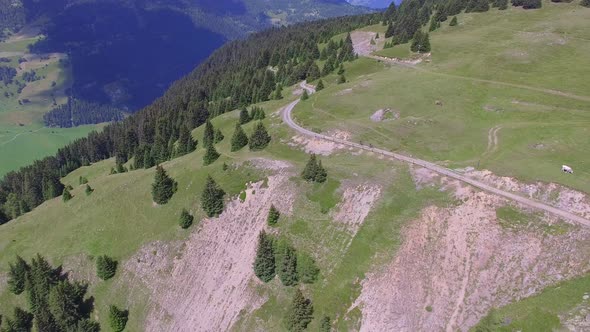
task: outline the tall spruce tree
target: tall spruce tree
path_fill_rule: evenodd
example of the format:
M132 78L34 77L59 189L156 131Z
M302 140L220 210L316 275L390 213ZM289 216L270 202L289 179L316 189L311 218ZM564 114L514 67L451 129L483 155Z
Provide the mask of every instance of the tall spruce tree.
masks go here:
M316 87L316 91L320 91L324 89L325 87L323 81L320 79L317 84Z
M318 183L322 183L326 181L327 179L327 172L325 168L323 166L321 160L320 160L316 169L316 173L313 180L314 181Z
M338 79L337 84L341 84L346 83L346 79L344 75L340 75Z
M161 165L156 166L156 171L154 181L152 185L152 193L153 201L158 204L162 205L167 203L173 196L177 189L177 182L169 176Z
M295 249L289 244L282 240L277 246L277 251L278 256L277 263L277 273L283 285L287 286L291 286L296 285L298 281L297 266L297 253Z
M109 324L111 328L114 332L120 332L124 330L126 326L128 319L129 314L127 310L122 310L112 304L109 308Z
M249 146L250 150L255 151L262 150L267 147L271 140L271 138L262 122L258 122L249 140Z
M303 101L307 100L309 99L309 95L306 89L304 89L300 99Z
M27 276L29 270L29 266L25 260L21 257L17 255L14 263L9 264L8 282L8 287L11 292L17 295L21 294L25 289L26 282Z
M71 193L69 188L67 187L65 187L63 191L62 198L63 201L66 202L67 202L73 198L72 194Z
M304 297L300 289L296 289L292 302L288 310L285 321L285 326L288 331L297 332L301 332L305 330L310 322L312 321L314 309L313 308L312 302Z
M320 323L320 327L319 331L322 332L331 332L332 328L331 327L331 320L329 316L323 316Z
M315 154L311 154L311 155L301 175L304 180L309 181L314 181L315 177L317 173L318 164L317 163L317 158Z
M224 200L225 192L218 185L212 177L208 175L206 182L205 187L201 195L201 204L203 209L208 217L216 217L220 215L223 211L224 207Z
M239 123L243 125L251 121L251 119L247 109L245 107L240 110L239 119Z
M207 166L215 162L220 156L220 155L215 148L213 144L206 146L206 151L203 157L203 166Z
M182 229L186 229L190 227L193 223L194 217L190 214L188 210L184 209L183 209L179 220L179 224Z
M203 137L203 146L206 148L214 144L215 136L214 128L212 124L208 119L205 125Z
M25 311L18 307L14 308L13 318L7 318L6 321L5 328L1 329L2 332L31 332L33 325L33 321L34 315L26 311Z
M248 144L249 141L247 136L243 130L239 122L236 125L234 132L231 139L231 151L233 152L237 151L241 149Z
M276 276L275 257L273 242L273 239L263 231L259 235L259 239L256 256L253 267L255 274L260 280L264 282L269 282Z
M271 226L275 226L278 221L280 217L280 213L275 207L272 203L267 217L267 224Z
M94 191L94 189L92 188L87 184L86 183L85 192L87 196L91 195Z
M284 98L282 94L283 87L281 83L277 84L277 85L273 94L273 99L278 100L280 100Z
M452 20L450 21L449 25L452 26L456 26L458 25L458 21L457 16L454 16Z
M214 141L216 144L222 141L225 137L219 128L215 130L215 136Z
M106 255L102 255L97 257L96 264L96 269L97 275L100 279L105 280L111 279L116 273L118 262L110 257Z

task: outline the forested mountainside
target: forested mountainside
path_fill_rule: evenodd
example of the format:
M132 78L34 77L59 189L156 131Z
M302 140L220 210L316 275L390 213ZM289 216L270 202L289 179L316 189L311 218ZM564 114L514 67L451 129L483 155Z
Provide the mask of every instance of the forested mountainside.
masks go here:
M56 1L8 0L0 2L0 13L4 27L16 31L27 23L41 23L42 31L46 38L35 45L32 50L37 53L68 53L73 66L74 86L72 92L76 98L91 102L122 107L132 112L148 104L165 91L169 84L188 72L225 42L276 25L281 25L336 16L364 13L369 9L349 5L345 0L295 1L230 0L212 1L208 0L140 1L130 0L124 1L102 0L95 1L61 0Z
M326 75L337 69L340 63L355 59L351 40L340 44L330 43L327 51L321 55L316 44L327 41L334 35L376 22L381 19L381 14L364 15L338 18L272 29L257 33L246 39L230 42L218 50L189 75L175 83L163 96L141 111L119 123L112 123L99 133L95 132L59 150L56 156L46 158L18 171L7 174L0 185L0 204L3 215L1 220L6 221L30 210L46 200L60 195L64 188L59 178L81 166L115 156L120 164L134 157L135 166L147 168L181 154L175 142L192 129L204 123L207 119L242 106L280 96L281 87L303 79ZM323 55L327 64L321 72L314 61ZM277 71L268 70L269 66L275 67Z

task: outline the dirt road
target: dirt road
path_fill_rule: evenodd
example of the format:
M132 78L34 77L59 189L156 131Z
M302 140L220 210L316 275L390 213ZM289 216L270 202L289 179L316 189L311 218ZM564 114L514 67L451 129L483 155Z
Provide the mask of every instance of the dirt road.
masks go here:
M463 182L477 188L533 208L541 210L580 224L584 226L590 227L590 220L581 217L568 211L563 210L538 201L496 188L474 179L467 177L448 169L427 161L410 157L384 150L344 140L331 137L313 132L300 126L293 121L291 114L295 106L300 102L299 98L289 104L283 109L282 114L283 121L290 127L300 133L318 139L322 139L363 150L368 151L405 162L426 168L440 174ZM305 82L301 82L300 87L307 90L310 94L315 92L315 88Z

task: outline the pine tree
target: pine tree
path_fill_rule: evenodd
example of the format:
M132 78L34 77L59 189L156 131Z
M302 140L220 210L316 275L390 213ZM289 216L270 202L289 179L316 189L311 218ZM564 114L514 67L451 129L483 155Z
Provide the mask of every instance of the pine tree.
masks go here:
M253 267L255 274L260 280L264 282L268 282L272 280L276 276L275 256L273 244L273 239L269 236L263 231L259 235L259 239L256 256Z
M206 147L206 152L203 157L203 166L207 166L215 162L220 156L220 155L212 144Z
M325 88L324 85L323 81L320 79L317 84L316 87L316 91L320 91L324 89Z
M375 39L379 39L380 38L380 34L378 32L375 37Z
M113 305L109 306L109 324L111 328L114 332L120 332L124 330L127 323L129 314L127 310L122 310Z
M65 187L63 191L62 198L64 202L67 202L72 199L73 196L71 195L70 191L71 190L67 188L69 187Z
M271 206L268 214L267 221L268 225L273 226L277 223L280 217L280 212L276 209L274 205L271 204Z
M8 318L6 320L6 327L1 330L3 332L31 332L33 325L33 321L34 315L30 313L25 311L18 307L15 307L13 317L12 319Z
M55 286L50 289L47 306L52 316L54 317L56 325L59 327L59 331L72 331L77 327L77 323L83 319L85 302L84 299L87 289L87 285L79 282L71 282L68 280L60 280Z
M303 101L307 100L309 99L309 95L306 89L304 89L302 95L300 99Z
M282 92L283 88L282 84L278 83L280 84L277 84L276 88L273 95L273 99L278 100L284 99L283 98Z
M240 110L239 123L240 124L245 124L251 121L251 119L247 109L245 107Z
M271 140L271 138L262 122L258 122L249 140L249 146L250 150L255 151L261 150L267 147Z
M438 27L439 23L436 19L436 15L435 17L434 15L430 21L429 31L435 31Z
M297 271L298 279L303 283L311 284L316 281L320 271L316 264L314 259L306 253L300 253L297 258Z
M295 249L288 244L283 242L278 245L278 252L279 258L277 262L277 273L283 285L287 286L291 286L296 285L298 281L297 268L297 254Z
M203 137L203 146L206 148L212 145L213 145L215 138L214 128L212 124L208 119L205 125Z
M582 0L580 4L582 6L590 8L590 0Z
M312 61L312 62L309 66L306 76L307 81L310 82L315 80L319 78L321 73L319 68L315 62L316 61Z
M451 21L450 21L449 25L452 26L457 26L458 24L458 20L456 16L455 15Z
M431 51L431 47L428 33L425 34L424 35L423 33L421 46L419 50L420 53L427 53Z
M86 177L80 176L79 179L79 184L81 185L86 184L88 183L88 179Z
M508 7L508 0L496 0L494 3L495 7L498 7L499 10L506 10Z
M314 179L314 181L318 183L322 183L326 181L327 179L327 172L323 166L321 160L318 163L318 165L316 173Z
M247 136L243 130L240 124L241 123L236 123L236 126L233 134L231 140L231 151L233 152L237 151L241 149L248 144L249 141Z
M224 208L224 200L225 192L217 184L211 176L207 176L206 184L201 196L201 204L203 209L208 217L215 217L219 216L222 212Z
M166 172L162 166L158 165L156 168L156 171L154 181L152 185L152 196L155 203L162 205L167 203L173 196L177 189L177 182L168 176Z
M346 79L344 75L340 75L338 79L338 80L337 84L341 84L346 83Z
M321 320L319 332L331 332L331 320L329 316L323 316L323 318Z
M318 166L317 162L317 158L315 154L311 154L310 158L307 163L301 175L304 180L309 181L314 181L316 175L318 170L317 171Z
M418 30L417 30L414 35L412 41L411 46L410 48L412 52L419 52L420 46L421 41L422 43L422 35L423 35L422 31Z
M96 262L96 266L97 276L103 280L107 280L113 277L116 273L118 262L109 257L105 255L101 255L103 256L98 256Z
M288 331L299 332L304 331L313 318L313 306L310 300L305 298L302 293L298 288L295 292L292 302L288 310L285 321L285 324Z
M186 123L180 127L180 129L178 141L178 145L176 151L176 156L181 156L190 153L196 149L197 143L193 138L190 129Z
M28 272L30 268L26 261L21 257L17 255L15 263L9 263L8 283L8 287L11 292L17 295L21 294L25 289L26 281Z
M343 64L341 63L337 72L338 75L341 75L345 73L345 70Z
M190 227L192 225L194 218L186 209L183 209L180 217L179 224L182 229L186 229Z
M87 184L86 183L85 192L87 196L91 195L94 191L94 189L92 188Z
M216 144L222 141L225 137L219 128L215 130L215 137L214 141Z
M389 38L393 36L395 32L394 25L391 23L390 23L385 33L385 38Z

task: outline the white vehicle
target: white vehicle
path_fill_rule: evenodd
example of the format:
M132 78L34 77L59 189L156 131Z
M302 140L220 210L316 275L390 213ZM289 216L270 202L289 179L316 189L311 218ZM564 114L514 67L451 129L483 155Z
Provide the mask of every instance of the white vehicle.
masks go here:
M562 165L562 172L572 174L574 173L572 168L566 165Z

